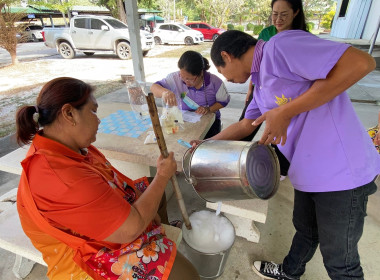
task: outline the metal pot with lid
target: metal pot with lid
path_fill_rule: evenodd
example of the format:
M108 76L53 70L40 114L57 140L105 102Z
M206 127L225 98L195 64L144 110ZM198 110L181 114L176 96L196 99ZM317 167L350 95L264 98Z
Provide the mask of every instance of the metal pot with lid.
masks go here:
M280 176L280 168L278 159L274 149L270 146L258 144L258 142L232 141L219 140L206 140L193 149L188 149L184 155L182 163L186 179L192 185L194 189L200 197L207 201L214 202L232 200L239 200L257 198L264 199L268 199L274 195L278 188Z

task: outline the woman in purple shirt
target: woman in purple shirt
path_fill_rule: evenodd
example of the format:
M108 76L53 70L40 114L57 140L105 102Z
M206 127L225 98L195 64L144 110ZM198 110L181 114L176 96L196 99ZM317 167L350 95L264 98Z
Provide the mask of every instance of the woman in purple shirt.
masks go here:
M220 132L221 128L221 115L219 110L227 105L230 101L230 97L222 80L215 75L206 71L210 68L209 61L199 53L194 51L187 51L179 58L178 65L179 71L170 74L165 78L155 83L151 86L151 90L155 97L163 98L163 102L172 106L179 104L179 107L183 110L195 111L196 113L204 115L210 113L215 113L215 121L206 135L205 138L211 137ZM188 103L185 103L180 95L185 95L194 102L197 108Z
M265 120L265 128L259 143L267 145L275 143L290 162L288 176L295 189L294 196L293 222L296 230L289 253L280 265L264 261L254 261L253 268L255 272L266 279L299 279L305 270L306 264L312 257L319 243L325 267L331 279L364 279L357 246L362 234L368 196L377 190L374 179L380 172L380 158L376 150L356 114L345 90L357 82L375 68L374 59L368 54L348 45L321 39L307 32L296 30L284 31L274 36L268 42L258 41L246 33L232 30L221 34L213 45L211 51L211 58L219 72L230 82L244 83L250 76L255 85L253 99L247 109L244 119L228 127L211 139L220 140L237 140L249 134Z
M302 30L307 31L307 28L305 20L305 15L303 9L302 0L271 0L271 7L272 11L271 15L272 25L262 30L259 35L258 40L268 41L275 35L286 30ZM284 180L287 175L289 167L289 162L279 150L277 145L272 145L279 160L280 166L280 180ZM252 99L253 89L253 84L250 80L248 91L246 97L245 106L239 119L239 121L244 118L247 107ZM251 134L240 140L247 141L252 141L260 128L259 125Z

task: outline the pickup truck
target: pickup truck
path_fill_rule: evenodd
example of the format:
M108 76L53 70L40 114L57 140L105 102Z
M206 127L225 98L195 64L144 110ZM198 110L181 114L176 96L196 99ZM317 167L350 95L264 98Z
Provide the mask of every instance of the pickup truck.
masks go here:
M85 15L73 17L70 21L70 27L57 28L53 27L44 28L42 32L44 41L47 47L56 48L62 57L68 59L74 58L77 51L81 51L86 55L90 56L97 52L111 52L117 54L118 57L123 60L131 58L131 51L128 26L122 22L110 16L100 16ZM147 55L148 51L154 47L153 34L139 29L140 33L143 56Z

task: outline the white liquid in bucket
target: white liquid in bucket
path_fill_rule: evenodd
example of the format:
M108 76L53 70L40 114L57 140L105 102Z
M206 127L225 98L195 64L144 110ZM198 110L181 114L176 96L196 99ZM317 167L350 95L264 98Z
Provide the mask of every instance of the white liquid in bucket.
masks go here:
M231 247L233 243L235 238L235 234L233 226L229 220L223 216L217 215L213 212L204 210L197 212L193 213L189 218L192 226L192 230L187 230L187 228L183 226L183 237L190 247L200 252L205 253L215 253L224 251Z
M216 215L218 216L219 215L221 211L222 203L223 202L219 201L217 206Z

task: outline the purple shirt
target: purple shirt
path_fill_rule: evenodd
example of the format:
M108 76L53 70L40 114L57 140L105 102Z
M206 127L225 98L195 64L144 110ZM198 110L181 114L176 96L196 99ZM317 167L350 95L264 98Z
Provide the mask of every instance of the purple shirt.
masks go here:
M277 146L290 162L290 167L288 175L294 187L298 190L308 192L319 192L336 191L352 189L366 184L372 181L376 175L380 173L380 157L364 128L357 116L346 92L342 93L329 102L317 108L293 117L287 131L287 143L283 146ZM314 81L325 78L349 46L344 44L321 39L309 33L298 30L282 31L268 42L260 41L256 44L252 66L251 75L252 80L255 85L253 99L246 110L245 119L255 119L267 111L292 101L312 86Z
M224 107L228 104L230 100L230 96L222 80L215 75L208 72L204 71L204 84L199 90L194 87L187 87L181 78L178 71L170 74L165 78L160 81L155 82L165 88L170 90L175 93L177 99L177 103L181 102L182 110L194 111L184 103L180 97L182 92L186 92L188 97L194 101L200 106L205 107L209 107L218 102ZM220 112L219 110L215 112L217 119L220 119Z

